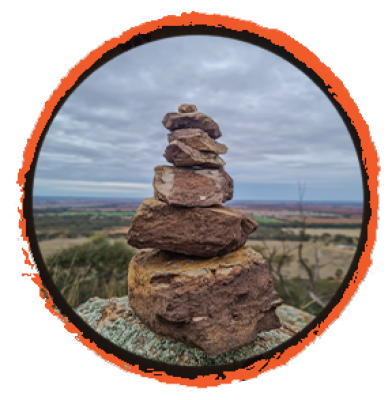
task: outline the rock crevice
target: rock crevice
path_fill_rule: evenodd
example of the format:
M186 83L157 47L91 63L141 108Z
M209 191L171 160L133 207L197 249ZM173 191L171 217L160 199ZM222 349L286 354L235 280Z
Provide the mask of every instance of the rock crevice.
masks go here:
M129 300L140 318L152 331L175 338L177 340L198 348L210 355L217 355L228 350L234 350L255 339L259 332L280 328L280 323L275 314L275 308L283 303L274 289L274 278L270 275L267 262L255 251L246 246L234 252L210 259L199 259L170 254L163 251L146 250L139 253L132 260L129 267ZM161 275L164 269L166 275Z

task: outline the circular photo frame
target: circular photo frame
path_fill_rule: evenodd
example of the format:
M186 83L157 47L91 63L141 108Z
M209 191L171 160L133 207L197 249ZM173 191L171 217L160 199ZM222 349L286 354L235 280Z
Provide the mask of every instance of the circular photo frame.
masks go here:
M19 172L18 183L23 190L23 206L20 211L22 236L29 245L39 272L32 275L32 281L41 288L41 295L51 313L63 320L68 331L79 334L76 339L106 360L128 371L163 382L202 387L216 386L236 380L246 380L284 364L303 350L337 318L352 298L366 274L371 262L371 253L375 240L377 221L378 198L377 189L378 160L375 148L371 140L368 127L343 84L312 52L283 32L264 28L254 23L229 17L192 12L176 16L168 16L156 21L152 21L126 31L120 37L111 39L93 51L69 72L47 102L25 149L23 165ZM325 94L340 116L350 135L359 160L363 186L363 211L362 226L357 248L350 267L339 288L327 305L305 328L288 340L262 355L224 365L215 365L199 367L174 365L145 358L133 353L126 351L101 335L83 320L66 301L53 281L47 269L39 247L34 225L33 210L33 194L34 176L41 146L53 120L66 100L80 84L97 69L114 58L139 46L163 39L192 35L207 35L240 40L267 50L279 56L303 72Z

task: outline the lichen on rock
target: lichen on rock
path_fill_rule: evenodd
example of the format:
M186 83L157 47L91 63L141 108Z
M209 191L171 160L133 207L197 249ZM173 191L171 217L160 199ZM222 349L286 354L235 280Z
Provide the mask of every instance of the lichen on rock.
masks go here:
M255 340L236 350L227 352L217 356L210 356L200 350L169 338L155 334L142 323L131 308L127 296L122 298L104 299L94 298L74 309L80 317L96 331L100 323L100 334L121 348L130 352L152 360L183 366L198 366L223 365L245 360L262 354L283 343L295 335L294 331L284 328L286 324L297 321L297 325L291 326L299 331L314 318L314 316L290 306L282 305L277 308L277 313L280 317L283 327L259 334ZM113 313L104 313L110 308ZM125 314L123 308L127 310Z

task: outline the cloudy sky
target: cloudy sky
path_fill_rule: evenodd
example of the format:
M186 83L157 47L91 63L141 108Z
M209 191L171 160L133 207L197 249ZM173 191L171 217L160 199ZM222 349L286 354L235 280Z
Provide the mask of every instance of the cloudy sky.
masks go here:
M362 201L362 186L358 159L351 139L338 113L320 89L303 73L281 58L261 48L237 40L207 36L190 36L161 40L141 46L117 57L96 71L80 85L68 99L56 117L46 136L39 156L34 184L34 196L67 196L133 198L153 197L152 183L155 165L170 165L163 156L167 143L167 131L161 122L167 112L175 112L181 103L194 103L199 111L209 115L219 124L222 134L218 141L228 146L228 153L222 156L226 163L225 169L234 180L234 200L298 200L297 181L306 183L305 200Z

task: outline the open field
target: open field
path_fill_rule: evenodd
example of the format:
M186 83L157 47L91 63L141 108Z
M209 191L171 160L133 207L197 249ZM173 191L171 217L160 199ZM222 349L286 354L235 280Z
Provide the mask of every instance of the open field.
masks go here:
M275 220L276 219L271 219L258 216L251 214L254 219L259 223L274 223L279 224L279 221Z
M306 218L306 224L332 224L336 225L343 224L362 224L362 218ZM285 221L288 222L300 221L299 219L294 217L295 218L283 218L281 219Z
M46 240L39 242L39 247L44 259L58 251L77 245L84 243L90 239L88 238L55 238L57 239ZM116 241L120 241L123 239L111 239L107 239L112 243Z
M339 234L355 238L359 238L361 229L355 229L333 228L306 228L306 234L312 235L317 235L319 236L325 233L329 234L333 236ZM282 228L282 230L287 231L293 231L295 234L299 234L301 230L300 228Z
M56 238L51 240L39 241L39 247L43 257L45 258L52 254L56 252L72 246L81 244L87 241L89 238Z
M342 268L344 276L350 267L355 251L350 249L340 249L332 244L326 245L319 243L305 242L303 246L303 257L309 260L309 264L311 265L315 263L315 254L318 250L320 253L320 264L328 264L320 269L319 277L322 279L326 279L330 277L334 277L337 269ZM293 249L291 254L295 257L292 261L282 268L284 276L288 278L293 278L298 276L302 278L307 278L306 274L299 264L298 257L298 251L297 249L299 242L292 241L290 242L286 242L287 247ZM279 253L282 251L282 242L271 240L266 242L267 246L272 250L275 246ZM250 246L258 245L264 247L263 241L253 240L248 240L246 244Z
M102 216L122 216L120 217L127 216L133 216L137 213L134 211L65 211L60 213L60 215L81 215Z

